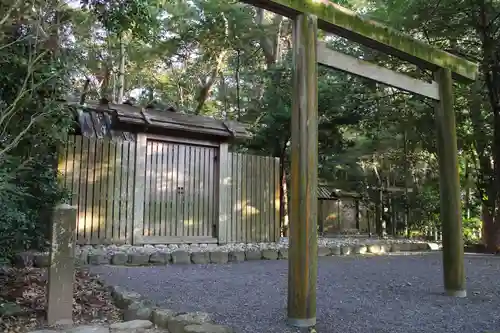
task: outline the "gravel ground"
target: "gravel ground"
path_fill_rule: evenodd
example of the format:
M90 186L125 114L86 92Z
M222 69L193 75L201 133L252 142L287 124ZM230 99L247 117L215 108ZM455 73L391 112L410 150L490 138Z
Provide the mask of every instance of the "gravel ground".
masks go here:
M500 285L498 281L500 257L467 256L466 262L468 295L464 300L443 296L441 257L439 253L416 256L344 257L319 257L317 332L322 333L358 333L362 332L391 333L430 333L447 332L482 333L500 331ZM148 297L162 306L181 311L206 311L214 314L218 323L232 325L238 333L288 333L299 332L285 324L287 284L287 261L251 261L238 264L218 265L175 265L160 267L135 267L97 266L92 269L109 283L119 285Z

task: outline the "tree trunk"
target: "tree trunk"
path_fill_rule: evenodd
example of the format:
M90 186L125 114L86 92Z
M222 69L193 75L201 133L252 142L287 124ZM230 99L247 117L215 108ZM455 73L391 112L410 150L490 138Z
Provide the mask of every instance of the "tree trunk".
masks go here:
M284 142L282 147L276 147L276 149L280 151L274 156L278 155L280 159L280 223L283 236L288 237L289 216L288 211L288 193L287 188L286 167L287 159L286 152L286 148L288 143L290 139L288 137Z
M281 50L280 45L281 25L282 27L283 17L277 14L273 14L274 16L271 24L276 27L276 32L272 34L262 36L260 42L261 47L263 51L267 67L268 68L277 63L277 62L280 57ZM262 27L266 27L265 16L265 9L257 9L257 15L256 20L258 24Z
M212 70L208 79L203 81L198 95L196 101L197 99L197 106L195 110L195 114L200 114L209 96L211 89L216 81L218 75L220 71L225 58L227 52L224 50L219 53L219 54L215 62L212 66Z
M356 228L359 232L360 228L360 217L361 213L360 208L360 204L359 199L355 199L355 218Z
M479 3L478 20L476 27L482 43L481 47L483 58L481 66L488 94L489 101L493 115L493 136L492 153L487 152L484 146L477 145L476 148L480 163L480 173L478 176L478 189L480 192L483 205L482 209L483 213L484 239L488 251L496 251L500 244L499 226L500 222L500 107L500 68L497 63L500 58L496 33L497 29L492 29L491 24L489 10L484 1ZM482 100L478 93L481 87L475 85L476 90L474 91L473 98L472 120L478 135L482 134L481 124L474 124L474 115L480 115L483 108L481 106Z
M383 196L382 185L379 181L377 184L378 185L378 189L376 189L376 198L375 217L375 221L376 233L381 237L385 236L384 235L384 229L386 229L382 226L384 225L383 218Z
M282 58L283 49L280 44L283 24L283 18L281 15L273 14L274 16L271 25L273 25L277 28L275 31L264 34L260 37L259 43L263 52L267 69L269 69L276 65L278 61ZM254 91L255 95L251 99L258 103L263 99L265 90L263 81L260 80L254 84ZM265 17L265 9L257 9L256 21L259 26L263 28L267 28Z
M123 33L119 37L120 43L119 68L118 83L118 91L117 102L119 103L123 103L124 101L125 75L126 52Z
M109 61L105 61L102 71L102 81L100 89L101 102L105 104L109 103L112 100L110 88L111 70L110 66Z
M54 57L58 57L60 53L60 28L61 30L60 18L62 15L62 13L56 10L54 13L53 21L52 30L49 37L47 41L47 49L51 50L52 54Z
M408 148L408 141L407 132L405 128L404 133L404 182L405 186L404 193L404 206L405 204L404 213L404 233L405 237L409 238L410 234L409 223L409 198L408 189L410 181L409 163Z
M498 220L500 218L497 214L495 222L495 217L491 214L488 208L484 204L482 207L482 218L483 226L482 230L483 234L483 240L485 244L486 250L490 253L495 253L500 250L500 246L497 244L500 244L500 230Z
M390 186L390 174L391 176L390 170L388 176L386 179L387 202L387 207L388 209L386 221L390 224L390 231L392 236L396 236L396 228L394 212L394 204L392 196L393 196L393 193L387 190Z
M237 65L235 74L236 86L236 93L237 111L237 120L239 121L241 117L241 112L240 93L240 51L238 48L237 55Z
M470 181L470 172L469 161L467 157L465 160L465 179L466 177L465 186L465 200L466 218L470 220L471 214L470 208L471 204L471 200Z
M113 103L117 103L116 97L117 95L117 82L116 73L112 73L112 87L111 100Z
M90 80L88 77L85 81L82 91L82 93L80 97L80 105L84 105L86 100L87 95L90 89Z
M367 231L370 238L372 236L371 219L371 207L370 209L368 205L365 212L367 224Z

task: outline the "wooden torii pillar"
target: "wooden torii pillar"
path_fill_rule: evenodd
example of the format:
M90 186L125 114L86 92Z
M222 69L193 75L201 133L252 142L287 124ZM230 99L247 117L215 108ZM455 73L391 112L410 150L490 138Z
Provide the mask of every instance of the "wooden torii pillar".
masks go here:
M441 216L443 229L443 259L445 292L450 296L466 297L463 258L463 245L455 119L453 109L452 78L468 82L476 80L478 68L476 64L420 42L376 22L363 19L353 12L327 0L244 0L242 1L293 19L293 83L292 128L291 143L292 147L290 236L288 298L288 321L292 326L308 327L316 324L317 242L316 237L317 203L316 197L318 160L317 155L317 63L427 97L436 101L437 142L439 159ZM329 49L324 43L317 42L317 27L323 30L410 62L435 73L434 82L424 82L360 60Z

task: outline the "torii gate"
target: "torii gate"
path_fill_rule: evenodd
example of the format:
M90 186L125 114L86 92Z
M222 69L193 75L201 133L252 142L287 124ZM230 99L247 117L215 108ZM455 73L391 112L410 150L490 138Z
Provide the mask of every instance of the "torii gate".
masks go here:
M443 261L445 294L461 298L466 296L464 267L461 212L455 120L453 109L453 78L470 83L476 79L478 68L476 64L425 44L376 22L363 19L352 12L327 0L242 0L242 1L293 19L293 88L291 150L291 209L288 293L288 318L290 325L307 328L316 324L317 242L317 202L316 198L318 159L317 154L318 146L317 63L370 79L436 100L437 142L439 160L441 216L443 229ZM317 41L318 28L407 61L434 72L434 82L427 83L348 56L329 49Z

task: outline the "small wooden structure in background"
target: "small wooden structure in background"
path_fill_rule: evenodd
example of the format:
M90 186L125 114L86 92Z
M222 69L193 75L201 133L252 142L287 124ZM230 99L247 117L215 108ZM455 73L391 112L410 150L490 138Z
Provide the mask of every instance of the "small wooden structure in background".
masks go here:
M141 244L263 242L278 241L280 232L279 206L279 162L277 158L228 152L230 139L245 139L249 136L242 124L174 112L174 109L162 110L145 109L125 104L97 104L71 105L79 124L75 135L70 135L67 146L60 155L59 170L62 175L62 184L73 194L71 204L78 207L77 244Z
M342 191L331 186L319 185L317 190L318 196L318 232L325 236L333 234L338 234L347 231L352 231L356 230L360 232L367 231L367 225L365 210L360 203L361 195L357 193Z
M345 191L338 189L333 186L319 185L317 190L318 196L318 232L325 236L356 232L363 234L376 234L376 230L381 230L380 236L389 234L395 236L398 225L400 230L405 217L405 210L396 210L393 204L386 205L394 200L393 193L405 193L404 188L394 186L381 188L371 187L372 197L368 208L362 201L362 196L358 193ZM385 229L389 226L385 226L384 217L386 221L389 217L389 224L390 228L389 232ZM385 200L379 202L377 199L381 192L384 196ZM408 188L407 193L413 192L413 188ZM377 212L378 208L380 211L379 215Z

